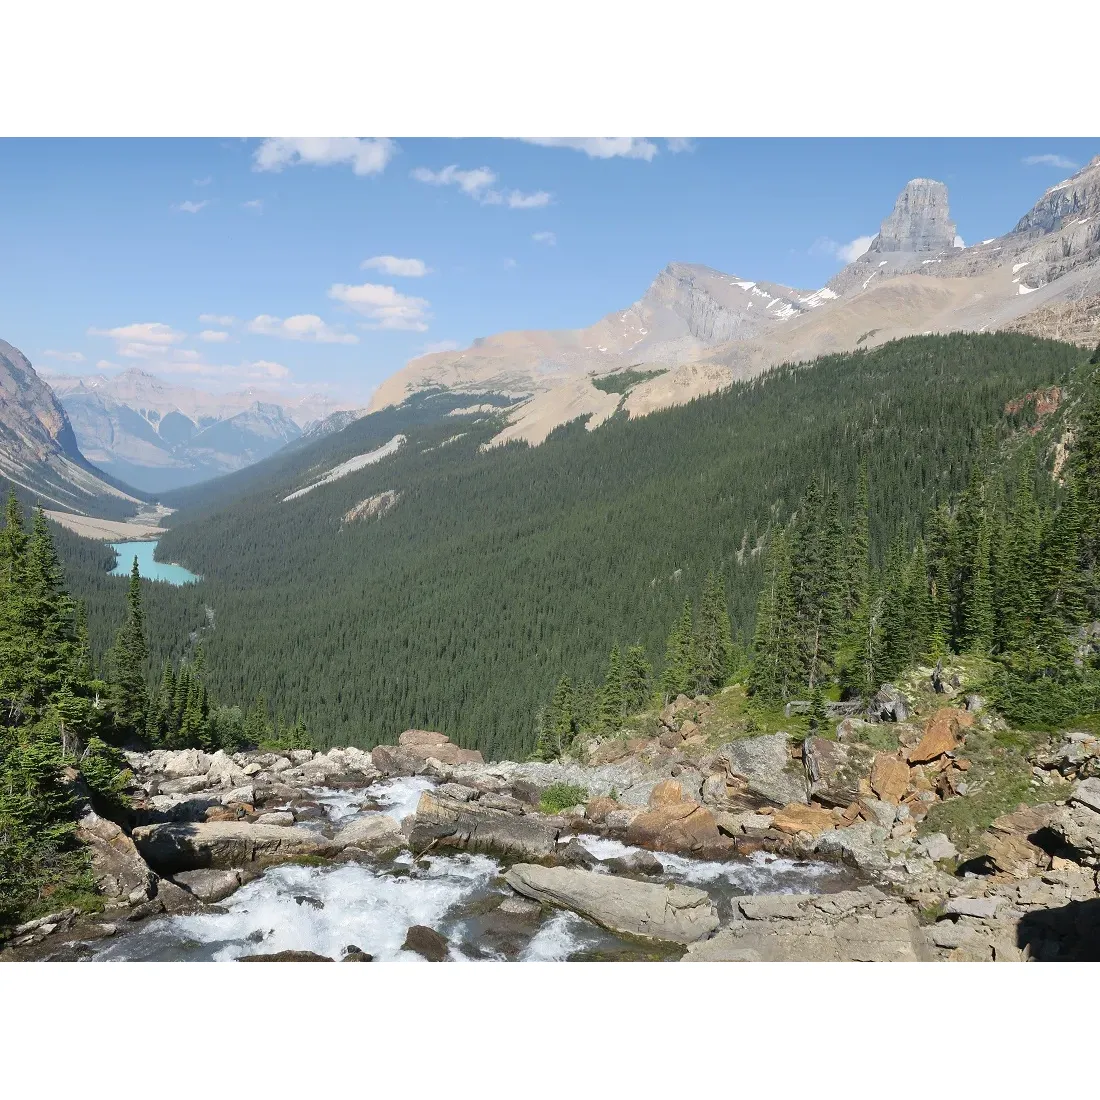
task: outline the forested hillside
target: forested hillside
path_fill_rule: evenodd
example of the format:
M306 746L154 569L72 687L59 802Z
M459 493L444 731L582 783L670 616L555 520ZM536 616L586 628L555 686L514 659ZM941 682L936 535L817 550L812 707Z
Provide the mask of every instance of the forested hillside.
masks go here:
M912 542L929 510L964 489L979 450L1037 422L1036 402L1008 403L1040 388L1066 381L1083 356L1071 346L1009 334L916 338L778 371L723 393L635 421L617 417L593 433L571 423L535 450L520 444L481 452L496 424L471 418L432 418L404 428L409 440L397 455L285 504L281 498L312 479L288 454L238 476L246 494L228 505L227 478L205 508L196 489L181 499L181 522L163 538L159 557L182 562L205 577L201 585L158 595L149 608L152 635L182 647L212 607L216 625L202 634L211 691L220 698L245 699L262 692L276 709L302 717L320 743L370 745L410 726L437 728L494 756L524 756L533 746L535 715L563 673L601 680L611 645L636 646L657 666L686 597L698 601L707 571L715 570L728 595L734 635L749 642L765 566L758 551L772 527L784 523L815 478L841 529L850 526L861 462L867 468L869 554L880 565L897 534ZM395 428L358 424L324 442L334 463L384 442ZM400 496L382 517L344 522L350 509L390 489ZM72 582L79 595L88 572L77 569ZM325 460L310 450L310 466L323 471Z

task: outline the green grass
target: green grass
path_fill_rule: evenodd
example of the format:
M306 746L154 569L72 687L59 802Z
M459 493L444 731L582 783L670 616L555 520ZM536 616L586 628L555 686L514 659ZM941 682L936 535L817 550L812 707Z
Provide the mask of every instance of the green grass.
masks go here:
M562 783L555 783L543 790L540 799L540 810L545 813L556 814L573 807L587 802L589 795L587 789L581 786Z
M974 728L967 732L963 755L971 764L966 780L968 787L967 794L934 804L918 830L920 835L942 832L950 838L963 856L973 856L982 853L981 835L996 818L1012 811L1021 803L1031 805L1063 799L1070 789L1069 783L1037 787L1031 785L1031 764L1028 758L1045 739L1045 735L1030 734L1012 730L996 733Z

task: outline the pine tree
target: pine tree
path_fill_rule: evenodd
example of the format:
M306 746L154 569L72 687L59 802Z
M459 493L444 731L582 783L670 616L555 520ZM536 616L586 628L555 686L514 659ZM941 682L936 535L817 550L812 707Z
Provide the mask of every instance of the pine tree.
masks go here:
M574 723L574 696L572 684L568 677L562 677L556 686L549 706L545 712L543 720L546 737L545 748L552 754L546 759L555 759L567 750L572 741L575 732Z
M645 648L639 644L628 647L625 655L623 671L623 687L624 703L627 713L634 713L643 709L649 700L652 689L653 670L647 658Z
M691 602L689 598L685 602L680 616L669 635L666 644L664 668L661 680L661 692L666 699L671 699L691 689L694 671L694 658L692 641L693 633L693 618Z
M267 704L265 699L261 694L256 699L246 715L244 727L244 734L250 745L260 745L270 739L272 732Z
M812 687L810 698L810 706L807 723L809 734L823 736L828 726L828 714L825 704L825 700L820 678Z
M27 697L32 706L40 709L48 696L59 690L71 668L70 664L74 639L71 632L73 606L70 598L63 592L61 569L42 508L36 508L33 519L31 535L27 543L22 578L21 625L31 645L26 673L30 679Z
M910 561L906 584L905 634L909 644L908 663L929 658L934 645L935 613L931 596L927 555L923 539L918 538Z
M732 655L732 641L725 587L719 574L712 570L707 575L700 603L700 608L692 641L693 646L694 686L696 692L711 694L722 685L730 670Z
M135 556L130 576L127 600L127 618L119 632L111 654L112 684L112 703L119 725L133 733L140 733L145 731L148 700L145 673L148 651L144 623L139 566Z
M618 644L612 648L609 658L608 666L599 700L599 715L600 727L605 730L618 730L621 726L625 713L623 689L623 673Z
M801 665L798 644L795 597L788 535L781 530L773 538L765 580L758 605L753 641L753 655L748 686L749 693L769 699L786 699L795 685L800 682Z

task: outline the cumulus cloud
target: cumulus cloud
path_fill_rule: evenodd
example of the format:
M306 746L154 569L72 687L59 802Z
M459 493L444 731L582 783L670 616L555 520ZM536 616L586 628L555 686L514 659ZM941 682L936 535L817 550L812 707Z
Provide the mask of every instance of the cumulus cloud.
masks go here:
M85 361L85 357L80 351L64 351L52 349L47 349L43 352L43 356L63 362L78 363Z
M670 153L692 152L696 149L694 139L683 137L677 138L666 138L666 145Z
M197 213L210 204L210 200L204 200L196 202L188 200L178 204L173 207L175 211L193 214Z
M260 315L247 323L246 328L250 333L291 340L321 343L358 344L358 337L352 333L346 333L331 327L317 315L296 315L283 319L269 315Z
M165 355L167 350L185 339L186 334L162 323L146 322L121 326L105 330L90 328L87 334L113 339L116 343L117 354L127 358L152 359Z
M964 239L960 235L956 234L953 240L953 246L959 248L965 248L966 246Z
M1070 159L1060 154L1046 153L1048 154L1033 155L1022 158L1022 163L1029 166L1040 165L1071 171L1076 169L1080 166Z
M218 330L203 330L198 335L200 340L210 343L221 343L229 340L231 335L227 332Z
M366 259L360 265L362 269L369 269L378 270L387 275L395 277L422 277L431 273L431 269L422 260L413 258L401 258L390 255L381 255Z
M328 291L328 296L368 318L367 328L397 330L426 331L430 304L426 299L404 295L391 286L367 283L359 285L335 284Z
M242 209L248 210L257 213L262 213L264 204L262 199L253 199L241 203Z
M853 262L865 253L874 238L870 235L864 235L846 243L841 243L825 236L817 238L808 250L811 255L825 255L834 257L846 264Z
M606 159L614 157L621 157L651 161L658 151L656 144L645 138L623 137L616 138L604 137L572 138L540 138L526 137L519 140L542 146L567 148L583 152L591 158Z
M363 176L382 173L399 148L390 138L267 138L258 146L253 155L253 170L278 172L289 166L304 164L327 166L342 164L350 165L355 175Z
M557 245L556 236L552 231L541 231L533 234L532 239L533 241L551 246Z
M219 315L211 313L204 313L199 315L198 320L202 323L227 327L234 325L237 319L231 315Z
M505 205L513 209L538 208L549 204L553 197L549 192L541 191L527 193L516 190L501 190L492 186L499 181L496 173L487 167L465 170L454 164L436 171L421 166L413 170L411 176L420 182L435 186L455 186L465 194L484 205Z

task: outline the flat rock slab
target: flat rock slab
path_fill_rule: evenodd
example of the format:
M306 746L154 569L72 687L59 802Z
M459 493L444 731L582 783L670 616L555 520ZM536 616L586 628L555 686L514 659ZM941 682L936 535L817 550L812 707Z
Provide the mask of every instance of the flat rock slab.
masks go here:
M424 791L418 804L410 844L415 851L422 851L432 844L481 851L493 852L521 859L546 859L556 852L558 839L563 827L561 819L544 817L534 814L519 815L484 807L477 802L464 802L440 797Z
M259 860L287 859L302 855L327 855L336 850L332 840L304 828L231 821L209 822L172 822L140 827L133 831L133 840L138 850L148 863L164 874L212 867L230 869Z
M808 802L809 787L805 770L792 759L790 737L782 731L775 734L746 738L728 743L719 750L717 760L720 766L724 766L730 777L745 782L749 792L777 806L783 806L793 802Z
M714 931L719 925L718 911L705 891L682 886L641 882L608 874L570 868L517 864L506 873L505 880L517 892L533 899L571 910L613 931L658 940L683 944L693 943Z
M351 847L365 850L378 849L387 849L401 846L403 842L398 822L388 815L380 813L355 820L339 831L334 838L333 844L341 849Z

